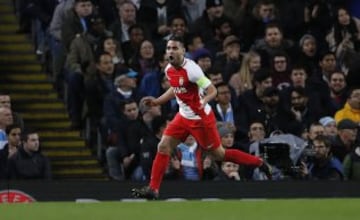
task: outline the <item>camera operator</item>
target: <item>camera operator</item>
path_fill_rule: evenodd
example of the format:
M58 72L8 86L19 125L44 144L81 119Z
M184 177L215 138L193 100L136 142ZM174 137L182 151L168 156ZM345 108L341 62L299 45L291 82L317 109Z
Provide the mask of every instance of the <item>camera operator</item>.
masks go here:
M314 138L312 146L315 152L314 159L306 166L305 162L301 162L300 169L300 173L302 177L306 179L323 180L343 180L344 178L343 167L341 163L337 158L333 157L330 150L331 148L331 144L327 136L319 135Z

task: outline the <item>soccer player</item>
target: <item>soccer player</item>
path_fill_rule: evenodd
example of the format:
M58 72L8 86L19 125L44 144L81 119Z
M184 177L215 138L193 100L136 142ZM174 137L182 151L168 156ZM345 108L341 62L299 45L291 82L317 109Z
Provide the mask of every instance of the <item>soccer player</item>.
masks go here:
M271 175L270 168L262 159L240 151L232 149L225 149L222 147L216 124L216 119L208 102L215 98L217 94L216 88L204 74L200 67L193 61L184 57L185 49L181 39L176 37L173 37L168 40L166 48L166 55L169 63L165 70L166 76L170 83L171 87L158 98L143 98L144 104L151 106L160 105L175 97L179 105L179 111L167 126L158 145L158 151L153 162L149 186L132 189L132 195L137 198L158 199L160 185L164 174L167 168L172 150L190 134L194 137L203 149L210 151L214 158L219 161L229 161L240 164L259 167L269 175Z

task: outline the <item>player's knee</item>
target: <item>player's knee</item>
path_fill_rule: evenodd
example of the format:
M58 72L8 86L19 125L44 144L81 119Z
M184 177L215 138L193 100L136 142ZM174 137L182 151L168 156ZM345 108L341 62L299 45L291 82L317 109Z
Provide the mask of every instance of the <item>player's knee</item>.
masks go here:
M158 152L165 154L171 155L169 154L171 154L171 150L169 145L163 143L159 143L158 146Z
M220 147L216 149L211 152L214 159L214 160L219 161L223 161L225 156L225 150L221 147Z

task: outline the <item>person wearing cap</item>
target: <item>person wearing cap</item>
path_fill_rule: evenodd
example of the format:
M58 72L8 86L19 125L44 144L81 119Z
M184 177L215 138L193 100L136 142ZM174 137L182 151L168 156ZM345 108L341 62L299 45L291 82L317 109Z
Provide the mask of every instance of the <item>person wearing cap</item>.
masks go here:
M114 81L115 89L110 92L110 93L106 95L103 106L104 108L103 112L105 121L107 126L111 129L115 127L117 122L121 116L119 110L123 102L127 100L139 100L139 97L137 87L137 73L130 68L127 73L121 75L116 77Z
M342 162L347 154L351 152L356 147L357 143L359 140L357 138L359 127L358 123L356 123L350 119L343 119L337 123L337 128L338 132L336 136L332 139L332 148L331 150L334 156L336 157Z
M309 76L310 76L317 71L316 70L318 67L319 54L317 42L314 36L310 34L307 33L302 36L299 41L299 50L298 54L299 58L298 57L299 62L304 64L309 72Z
M192 59L199 65L203 72L207 73L210 69L212 66L212 58L210 52L210 51L205 48L200 48L196 50L192 53Z
M205 44L209 41L210 41L213 36L213 22L215 18L219 18L223 16L224 14L223 0L206 0L206 10L203 12L202 16L195 20L190 27L190 32L197 33L201 34L201 36Z
M320 118L319 123L323 125L321 126L324 126L324 135L329 136L335 136L337 135L337 131L336 122L334 118L329 116L325 116L325 117Z
M348 98L343 108L337 111L334 118L338 122L343 119L347 118L352 120L357 123L360 123L360 87L355 87L351 89L350 89Z
M145 104L151 106L161 105L175 97L179 105L179 111L167 126L158 147L158 151L153 164L151 177L149 185L139 188L132 189L132 195L137 198L157 199L159 195L160 186L165 172L169 164L171 152L175 149L178 144L183 141L191 134L202 148L207 151L218 161L230 161L238 164L259 167L265 171L271 177L271 172L269 167L261 158L233 149L226 149L222 146L216 125L216 119L210 105L208 103L216 97L217 92L216 88L206 76L195 62L184 57L185 53L184 45L181 39L177 38L172 38L167 42L166 53L169 59L169 63L165 70L165 72L171 86L166 92L156 99L144 99Z

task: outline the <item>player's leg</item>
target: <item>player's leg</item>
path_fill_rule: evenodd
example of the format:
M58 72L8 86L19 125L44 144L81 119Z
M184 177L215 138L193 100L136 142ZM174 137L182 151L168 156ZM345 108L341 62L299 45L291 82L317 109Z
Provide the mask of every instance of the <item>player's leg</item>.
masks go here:
M262 165L264 161L260 158L244 152L234 149L225 149L221 146L220 146L216 148L215 148L210 151L214 158L219 161L227 161L234 162L234 163L246 165L253 166L257 167Z
M140 189L133 189L132 193L134 197L138 197L150 199L157 199L162 179L167 168L169 163L171 153L176 146L189 135L185 125L184 126L182 118L178 113L173 120L168 124L158 145L158 151L153 162L151 173L150 183L149 186L144 187Z
M156 192L158 192L165 172L166 172L167 167L168 167L171 154L176 147L180 142L181 141L171 136L163 135L161 140L158 146L158 151L152 165L151 177L149 187Z

